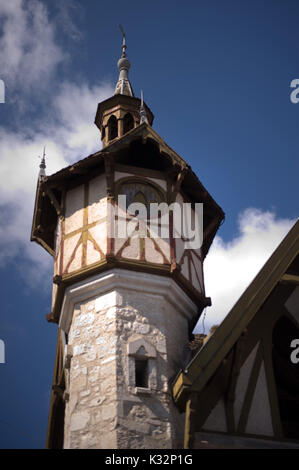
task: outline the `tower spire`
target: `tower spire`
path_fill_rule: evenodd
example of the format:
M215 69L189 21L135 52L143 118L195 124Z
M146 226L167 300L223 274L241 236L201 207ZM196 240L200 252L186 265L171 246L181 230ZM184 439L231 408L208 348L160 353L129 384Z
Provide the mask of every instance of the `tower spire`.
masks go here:
M146 122L148 125L148 120L146 112L144 106L143 94L143 90L141 90L141 98L140 115L140 123Z
M45 148L44 146L43 155L41 159L41 162L39 166L40 169L39 174L39 181L41 182L46 175L45 168L46 170L46 165L45 158L46 154L45 153Z
M119 77L118 81L116 85L115 92L114 94L121 94L134 97L134 94L128 77L128 73L130 68L130 63L127 58L126 51L127 48L126 43L126 38L125 33L121 25L119 25L123 37L122 46L122 52L121 57L118 62L119 73Z

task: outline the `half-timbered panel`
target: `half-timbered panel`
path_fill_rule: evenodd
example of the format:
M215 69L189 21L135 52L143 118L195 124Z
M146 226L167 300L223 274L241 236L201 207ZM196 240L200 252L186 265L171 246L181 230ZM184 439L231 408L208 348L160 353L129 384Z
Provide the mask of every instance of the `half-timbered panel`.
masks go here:
M197 432L224 433L239 437L236 441L240 447L250 445L243 440L249 437L285 442L289 440L299 444L299 346L299 275L299 222L297 222L221 324L210 336L196 355L180 374L173 387L174 397L181 410L186 410L185 447L192 447Z

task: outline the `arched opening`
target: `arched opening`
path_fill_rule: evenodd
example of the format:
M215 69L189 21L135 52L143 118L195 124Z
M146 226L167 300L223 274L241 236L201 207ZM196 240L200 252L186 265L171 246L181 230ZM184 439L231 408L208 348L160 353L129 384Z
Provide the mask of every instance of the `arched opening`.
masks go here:
M292 350L291 343L294 339L299 338L299 330L295 324L286 316L282 316L274 326L272 336L272 353L274 374L276 383L280 414L284 437L294 439L299 439L299 363L296 364L292 362L291 357Z
M134 120L131 114L129 113L128 113L124 116L123 121L123 132L124 134L128 132L129 131L134 128Z
M143 204L146 208L147 217L149 220L150 214L150 205L153 203L159 204L165 200L159 189L150 184L135 180L130 181L124 181L119 187L118 193L126 196L126 208L128 209L130 205L135 203L139 203Z
M136 387L144 388L148 388L148 358L146 357L136 357L135 360L135 383Z
M118 137L118 123L116 118L114 115L110 117L108 121L108 137L109 141L110 141Z

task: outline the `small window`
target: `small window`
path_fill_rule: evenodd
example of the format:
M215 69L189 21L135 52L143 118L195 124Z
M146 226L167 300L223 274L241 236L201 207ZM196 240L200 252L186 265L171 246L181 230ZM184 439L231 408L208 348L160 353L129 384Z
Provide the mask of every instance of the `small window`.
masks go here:
M114 139L118 137L118 124L117 120L115 116L111 116L108 121L108 135L109 141Z
M146 358L142 359L136 358L135 361L135 383L136 387L144 388L148 388L148 359Z
M129 113L128 113L124 116L123 123L123 132L124 134L133 129L134 125L134 120L131 114Z

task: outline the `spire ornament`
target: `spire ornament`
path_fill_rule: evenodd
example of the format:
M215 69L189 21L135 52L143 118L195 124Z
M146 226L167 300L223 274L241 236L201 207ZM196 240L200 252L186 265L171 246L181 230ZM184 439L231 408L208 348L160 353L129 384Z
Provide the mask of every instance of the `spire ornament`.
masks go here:
M46 175L45 168L46 170L46 165L45 156L46 156L45 152L45 148L44 146L43 155L43 156L38 158L41 158L41 162L39 166L40 169L39 174L39 182L41 182Z
M143 91L142 89L141 92L141 98L140 115L140 123L146 122L149 125L148 120L145 108L144 108Z
M128 77L128 73L130 68L130 63L127 58L126 51L127 48L126 43L126 38L125 33L121 25L119 25L123 37L122 46L122 52L121 57L118 62L119 73L119 77L118 81L116 85L115 92L114 94L121 94L134 97L134 94Z

